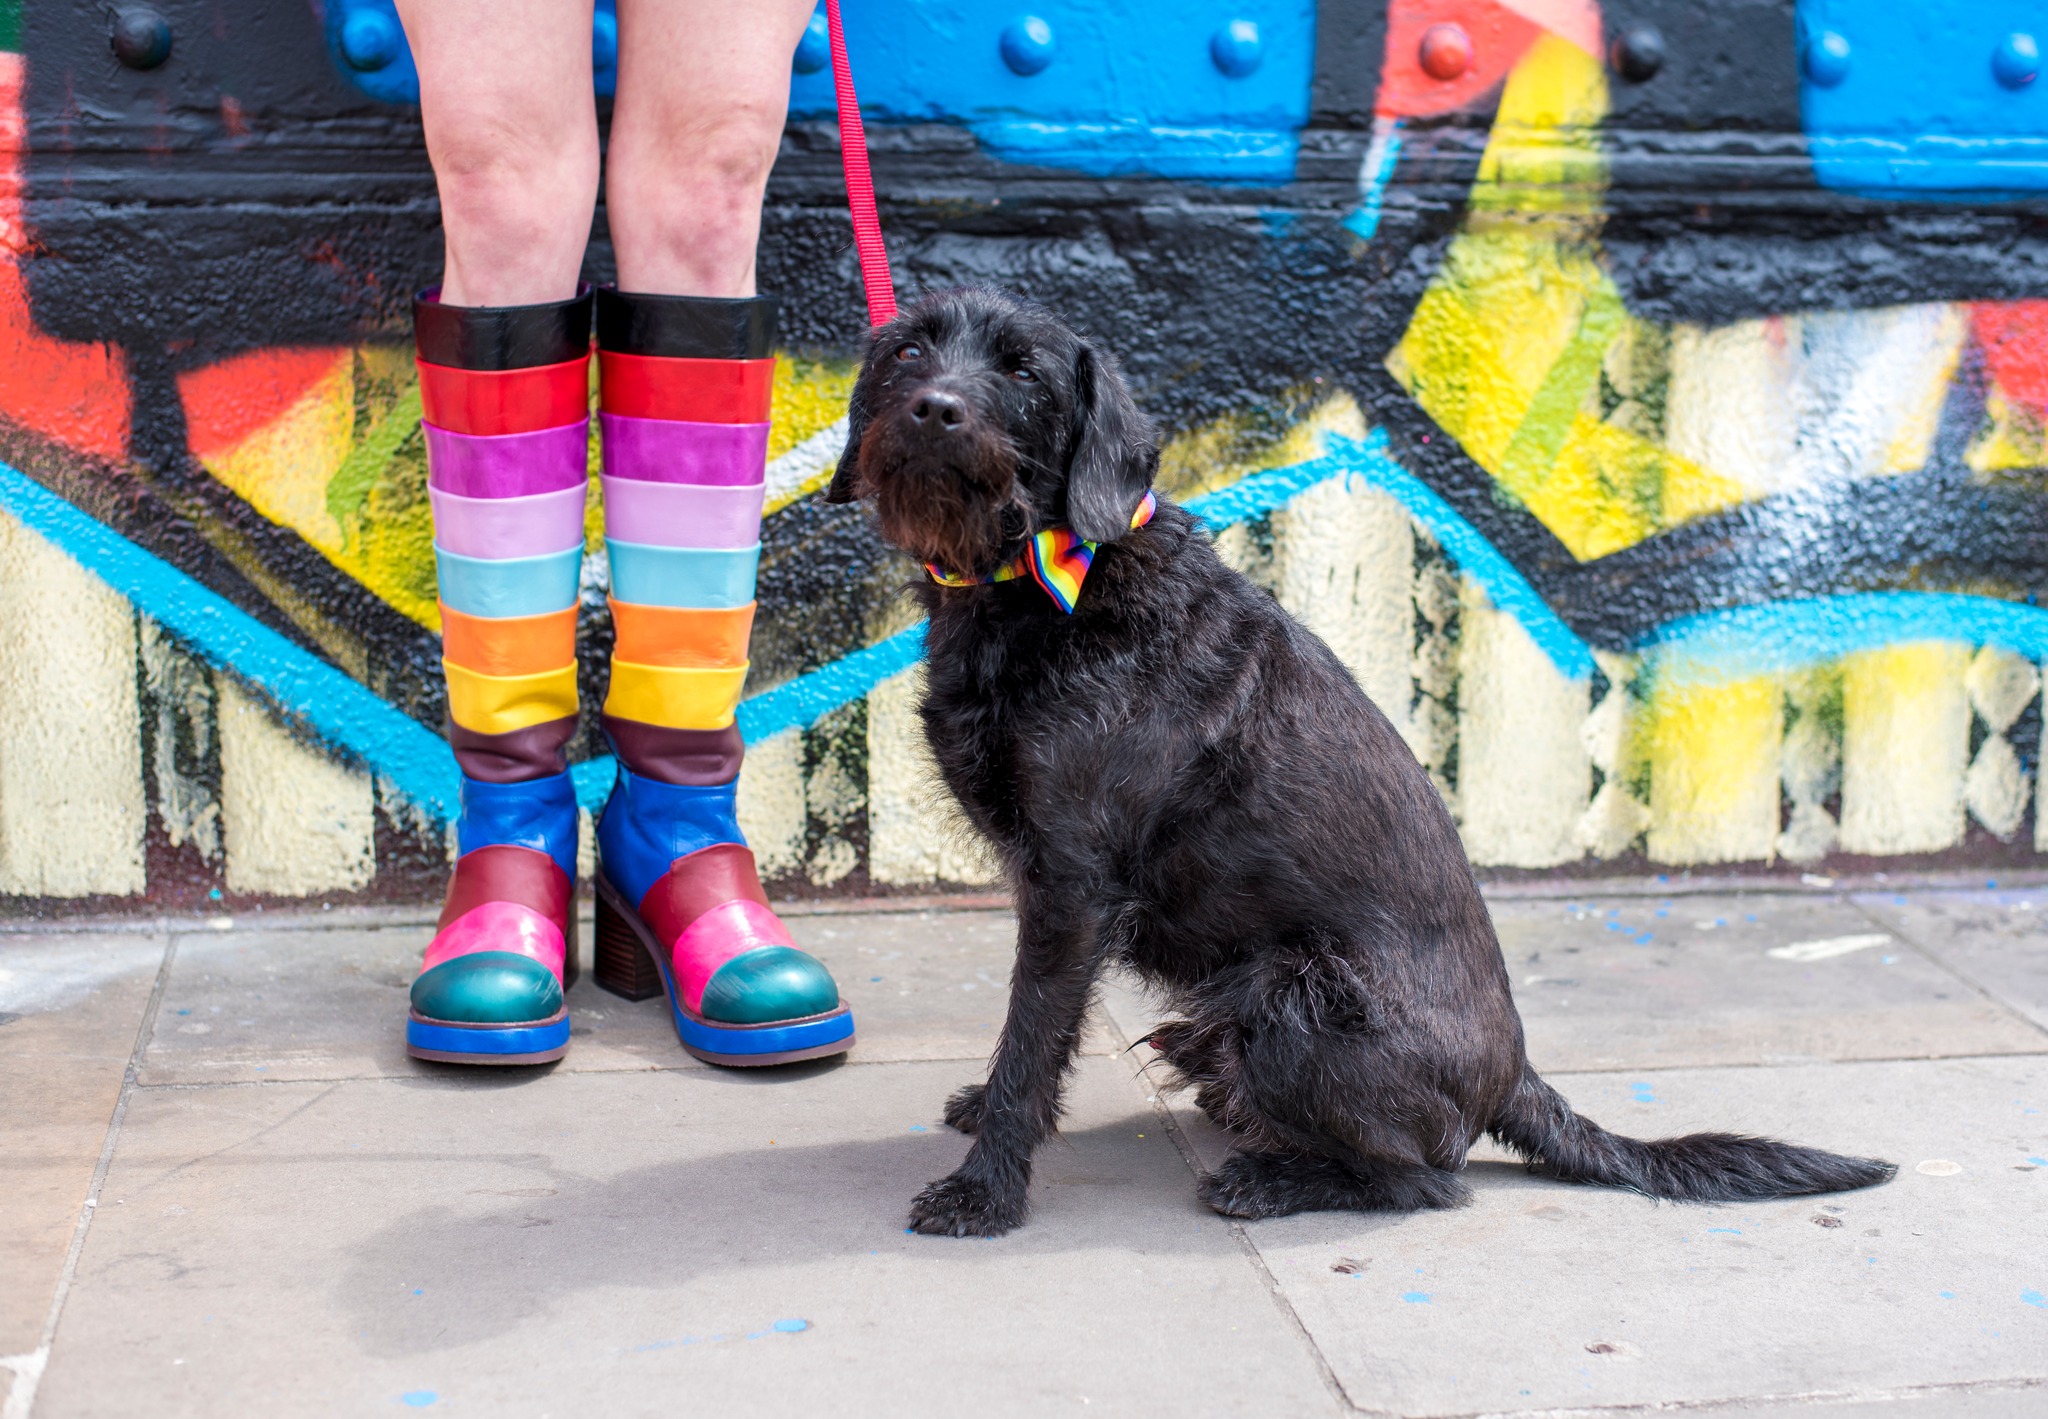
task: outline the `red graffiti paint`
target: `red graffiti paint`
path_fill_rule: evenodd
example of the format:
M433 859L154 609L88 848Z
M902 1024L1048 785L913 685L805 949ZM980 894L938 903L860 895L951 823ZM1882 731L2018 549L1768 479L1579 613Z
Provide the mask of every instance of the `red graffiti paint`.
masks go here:
M1548 30L1596 55L1600 46L1600 14L1593 0L1389 0L1385 57L1375 111L1390 117L1415 117L1449 113L1472 105L1497 86L1539 36ZM1454 57L1446 47L1455 29L1461 39Z
M177 377L186 414L189 446L201 458L229 449L278 419L352 353L348 347L284 348L258 349Z
M21 218L20 156L24 130L21 102L23 67L19 55L0 54L0 418L91 456L117 460L127 447L131 400L122 352L105 344L67 342L50 337L34 327L18 262L30 248Z
M1975 304L1971 310L1973 332L1983 352L1986 368L1997 388L2009 399L2025 405L2038 415L2048 419L2048 300L2034 300Z

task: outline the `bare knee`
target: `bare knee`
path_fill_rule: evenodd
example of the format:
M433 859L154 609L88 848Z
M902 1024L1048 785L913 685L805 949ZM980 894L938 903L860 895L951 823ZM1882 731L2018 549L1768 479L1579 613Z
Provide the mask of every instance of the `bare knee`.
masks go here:
M706 294L738 294L737 285L750 282L763 193L779 144L783 115L743 105L715 116L697 116L624 140L615 132L607 184L610 224L618 252L621 280L639 289L687 289Z

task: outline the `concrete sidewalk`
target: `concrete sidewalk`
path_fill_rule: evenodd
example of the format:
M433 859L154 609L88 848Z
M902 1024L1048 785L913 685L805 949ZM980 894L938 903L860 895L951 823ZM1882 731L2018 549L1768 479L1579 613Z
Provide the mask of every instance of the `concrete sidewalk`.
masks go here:
M1900 1179L1870 1193L1768 1205L1685 1208L1531 1179L1498 1151L1477 1155L1469 1210L1407 1218L1328 1213L1238 1226L1195 1202L1194 1173L1223 1152L1207 1122L1157 1086L1139 1039L1155 1018L1131 989L1109 989L1073 1082L1064 1132L1041 1153L1029 1225L999 1242L907 1236L907 1200L968 1146L937 1121L946 1093L978 1075L1002 1018L1010 921L997 911L801 915L792 926L833 968L858 1015L861 1042L849 1062L747 1074L709 1069L680 1054L658 1001L631 1005L579 984L573 1054L552 1069L488 1071L416 1064L400 1048L405 996L428 927L387 913L0 936L0 1349L6 1416L380 1414L410 1407L489 1415L1450 1415L1644 1408L1847 1417L2048 1415L2048 889L1647 896L1611 883L1575 900L1513 896L1494 903L1535 1059L1583 1112L1641 1136L1705 1127L1758 1131L1899 1161Z

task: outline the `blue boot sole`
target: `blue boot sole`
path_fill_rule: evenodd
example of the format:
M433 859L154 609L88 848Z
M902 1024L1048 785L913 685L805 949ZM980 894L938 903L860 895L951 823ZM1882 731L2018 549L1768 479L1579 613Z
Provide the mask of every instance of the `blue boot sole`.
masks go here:
M406 1029L407 1053L413 1057L431 1061L487 1065L519 1065L545 1063L560 1059L566 1053L570 1038L570 1022L566 1007L547 1020L508 1025L489 1025L439 1021L410 1011Z

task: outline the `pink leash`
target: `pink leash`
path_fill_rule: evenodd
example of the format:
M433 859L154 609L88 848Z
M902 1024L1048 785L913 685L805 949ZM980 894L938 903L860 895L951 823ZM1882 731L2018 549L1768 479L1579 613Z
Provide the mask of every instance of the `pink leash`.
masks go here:
M890 267L879 221L862 121L848 61L838 0L825 0L846 187L858 259L872 326L878 327L893 319L897 312Z

